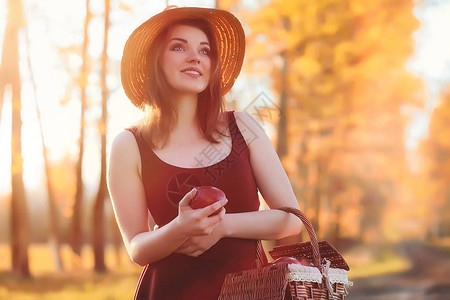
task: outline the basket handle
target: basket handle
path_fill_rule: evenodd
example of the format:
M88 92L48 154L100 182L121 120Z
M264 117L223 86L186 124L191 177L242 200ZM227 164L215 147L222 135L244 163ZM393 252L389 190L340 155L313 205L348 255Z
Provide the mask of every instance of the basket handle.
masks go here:
M318 241L313 227L311 223L304 213L302 212L298 209L291 207L281 207L275 209L279 210L293 214L299 218L303 223L308 233L311 242L313 255L313 262L316 267L320 268L321 264L320 265L321 259L319 249Z

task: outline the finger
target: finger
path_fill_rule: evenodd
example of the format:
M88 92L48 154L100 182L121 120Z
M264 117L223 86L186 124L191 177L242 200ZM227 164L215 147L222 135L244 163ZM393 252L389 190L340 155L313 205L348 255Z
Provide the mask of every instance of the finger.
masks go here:
M220 212L221 213L215 214L217 215L212 215L207 218L207 221L206 226L214 226L222 220L225 214L225 208L222 208Z
M188 253L184 253L189 256L196 257L200 256L203 252L202 250L198 250L196 251L190 252Z
M191 199L194 197L197 191L195 187L191 190L191 191L187 193L179 203L179 206L182 207L188 207Z
M191 239L191 237L187 239L184 243L180 245L178 249L186 248L188 246L192 244Z
M204 253L204 251L202 250L198 250L194 252L191 254L191 256L196 257L197 257Z
M180 246L177 250L178 251L187 251L185 250L190 248L188 247L192 247L192 244L190 243L184 243L184 244Z
M210 216L203 219L203 231L200 233L197 234L200 236L202 236L211 234L219 223L220 222L222 221L225 214L225 210L223 207L220 212L220 213L213 215Z
M183 246L185 247L180 247L175 251L181 253L186 252L186 250L190 247L187 246Z
M198 248L193 246L194 245L189 245L191 246L187 246L182 248L178 248L175 252L177 253L188 254L198 250Z
M186 254L192 252L190 251L186 251L186 248L181 248L177 249L176 251L174 251L175 253Z
M222 200L218 201L210 205L205 207L206 208L201 209L200 216L203 217L207 217L209 216L218 210L224 207L228 202L227 198Z

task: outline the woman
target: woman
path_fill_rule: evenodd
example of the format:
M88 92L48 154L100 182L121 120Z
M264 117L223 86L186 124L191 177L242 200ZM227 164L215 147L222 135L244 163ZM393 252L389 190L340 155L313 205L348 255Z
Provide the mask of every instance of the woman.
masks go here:
M137 264L144 266L134 299L217 299L225 274L254 267L258 256L257 240L282 238L299 232L301 224L295 216L276 210L259 211L258 189L270 208L288 206L299 207L287 177L269 139L251 116L243 112L224 111L223 95L230 89L239 73L243 62L245 38L241 23L227 11L202 8L170 8L152 17L134 31L125 45L121 71L123 87L127 95L136 106L146 111L146 117L138 124L118 134L113 143L110 158L108 184L116 217L129 256ZM228 198L201 209L192 209L189 204L199 186L214 186L224 191ZM148 224L149 215L159 229L151 231ZM219 214L210 216L215 210L220 210Z

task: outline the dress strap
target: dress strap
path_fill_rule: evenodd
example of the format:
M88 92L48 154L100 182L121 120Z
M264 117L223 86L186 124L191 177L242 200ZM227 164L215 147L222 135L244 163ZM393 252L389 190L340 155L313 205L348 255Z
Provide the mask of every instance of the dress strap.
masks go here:
M233 151L239 155L243 152L248 150L247 143L244 138L237 124L235 115L234 114L234 110L230 111L227 111L228 118L229 122L229 129L232 141L232 151Z
M139 150L141 161L142 163L145 159L149 159L149 154L151 158L152 156L152 152L154 155L153 151L147 143L139 130L136 126L133 126L125 128L125 130L130 131L133 135L134 137ZM150 159L155 159L154 157Z

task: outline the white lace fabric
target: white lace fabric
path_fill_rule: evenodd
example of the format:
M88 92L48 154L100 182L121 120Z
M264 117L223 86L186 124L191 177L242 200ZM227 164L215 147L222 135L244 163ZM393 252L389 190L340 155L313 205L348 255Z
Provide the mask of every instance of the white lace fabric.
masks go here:
M321 283L322 281L322 275L319 270L319 269L315 267L305 266L297 264L289 264L288 267L289 271L288 280L291 281L301 281L314 282Z
M318 268L315 267L305 266L297 264L289 264L288 267L289 271L288 280L291 281L303 281L321 283L322 281L322 275ZM332 268L328 268L328 277L331 284L338 283L349 284L348 277L348 273L345 269Z
M330 268L329 271L329 279L332 284L337 283L347 284L349 283L348 278L348 274L347 270L335 268Z

